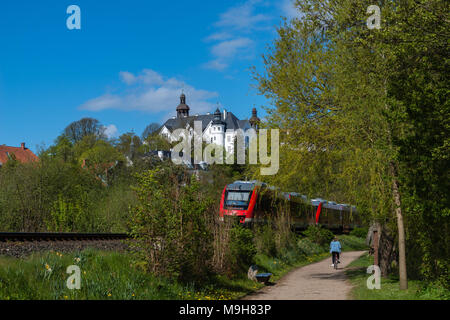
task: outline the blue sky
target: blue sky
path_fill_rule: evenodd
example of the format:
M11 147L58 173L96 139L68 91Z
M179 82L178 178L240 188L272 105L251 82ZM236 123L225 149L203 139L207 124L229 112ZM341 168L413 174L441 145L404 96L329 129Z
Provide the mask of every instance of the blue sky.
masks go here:
M145 127L152 122L162 123L175 112L181 90L185 92L192 114L214 111L218 104L242 118L250 117L252 107L257 107L261 115L265 115L259 107L267 102L251 86L253 82L248 69L253 66L262 71L262 55L272 40L276 37L275 28L280 24L281 16L293 17L296 13L290 0L269 1L261 0L234 1L222 0L123 1L43 0L39 1L7 1L0 3L0 144L19 146L22 141L35 152L38 145L49 146L70 122L86 117L94 117L107 127L109 135L116 136L131 130L140 135ZM81 30L69 30L66 25L68 6L74 4L81 8Z

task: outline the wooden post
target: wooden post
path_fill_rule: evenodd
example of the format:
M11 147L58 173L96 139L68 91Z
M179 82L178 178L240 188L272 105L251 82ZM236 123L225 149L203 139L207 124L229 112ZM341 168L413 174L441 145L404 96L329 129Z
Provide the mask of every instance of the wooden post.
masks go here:
M374 265L375 265L379 266L378 251L378 232L379 231L375 230L373 232L373 239L374 257Z

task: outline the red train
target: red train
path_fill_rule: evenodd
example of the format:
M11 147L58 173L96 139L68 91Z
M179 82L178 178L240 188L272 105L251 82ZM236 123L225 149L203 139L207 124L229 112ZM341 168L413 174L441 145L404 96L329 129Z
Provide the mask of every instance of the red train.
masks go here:
M220 203L220 221L228 218L237 219L241 223L245 225L250 225L254 223L265 223L269 218L282 210L288 210L293 227L298 230L306 229L308 225L315 224L319 224L334 231L338 231L346 232L356 227L360 227L361 223L355 207L344 204L340 204L322 199L316 199L308 200L306 196L291 192L281 192L276 188L258 181L237 181L226 186L223 191Z

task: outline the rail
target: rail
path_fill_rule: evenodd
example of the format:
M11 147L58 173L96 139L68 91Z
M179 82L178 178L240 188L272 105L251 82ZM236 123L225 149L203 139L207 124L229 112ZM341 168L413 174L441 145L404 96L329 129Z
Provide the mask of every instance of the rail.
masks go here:
M125 233L69 233L47 232L0 232L0 242L5 242L9 241L13 242L36 241L73 241L96 240L116 240L125 239L129 238L129 235Z

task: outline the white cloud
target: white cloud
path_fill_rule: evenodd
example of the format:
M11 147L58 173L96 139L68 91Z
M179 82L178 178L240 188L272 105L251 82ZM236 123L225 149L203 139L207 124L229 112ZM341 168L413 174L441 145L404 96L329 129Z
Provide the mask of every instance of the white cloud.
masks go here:
M221 59L214 59L216 60L212 60L204 64L203 65L204 68L209 69L220 71L221 71L225 70L228 66L228 64L221 61Z
M244 56L243 53L248 52L253 45L253 41L248 38L238 38L234 39L220 42L212 47L211 52L215 59L208 62L203 65L205 68L214 70L221 71L225 70L229 65L229 61L235 58L238 53L240 54L240 58Z
M178 97L183 89L187 97L187 103L191 105L195 113L200 113L212 110L215 105L207 100L218 96L218 93L200 89L197 89L181 80L174 78L170 78L166 79L154 70L144 69L140 74L136 75L127 71L123 71L119 73L120 78L126 85L125 89L118 93L107 93L95 98L89 100L78 108L93 111L100 111L108 109L114 109L127 111L138 110L152 113L165 112L173 113L179 102Z
M117 127L113 124L111 124L105 127L105 129L104 134L109 138L114 138L118 136L118 131Z
M137 80L135 76L131 73L126 71L121 71L119 74L123 82L127 83L128 84L133 84Z
M148 85L161 85L165 82L164 81L161 75L154 71L150 69L146 69L142 70L141 74L136 76L133 74L127 71L121 71L119 74L123 82L124 82L129 85L133 84L137 82L141 82Z
M209 41L217 41L210 49L213 57L211 60L203 64L203 67L219 71L223 71L228 68L237 57L245 59L253 54L248 54L254 46L254 41L248 37L255 31L262 30L268 27L267 23L273 19L270 15L255 12L261 7L267 4L261 0L249 0L241 4L230 8L219 15L219 20L214 23L214 28L219 29L204 40ZM246 37L241 35L246 33Z
M239 38L235 39L221 42L218 44L212 47L211 51L214 56L221 58L225 58L234 57L238 51L240 49L247 48L252 45L253 41L251 39L247 38Z
M300 18L302 17L302 13L300 11L295 5L295 0L283 0L281 3L281 10L284 16L290 20L291 20L295 18Z
M229 32L217 32L212 34L205 39L205 41L221 41L229 39L233 37Z
M220 27L224 27L233 29L238 30L244 30L248 31L259 27L260 22L265 22L271 20L270 16L263 14L256 14L255 9L256 5L262 1L256 0L249 0L243 4L233 7L229 9L220 15L220 19L215 24L215 26Z

